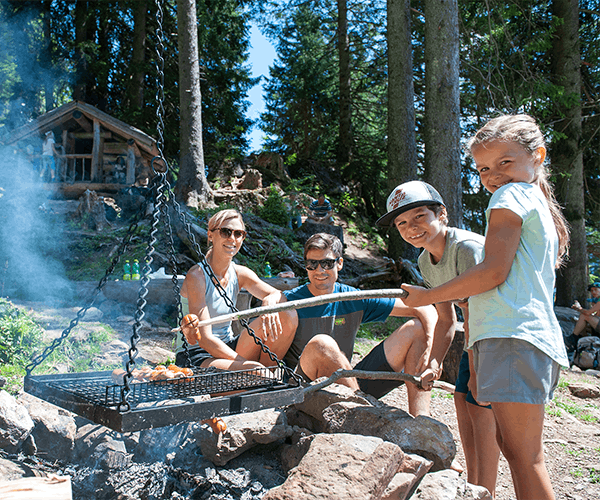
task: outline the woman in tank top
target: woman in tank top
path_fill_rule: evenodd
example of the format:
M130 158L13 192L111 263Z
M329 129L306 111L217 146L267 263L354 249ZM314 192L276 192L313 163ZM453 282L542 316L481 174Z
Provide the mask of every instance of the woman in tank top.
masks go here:
M206 256L206 262L234 305L240 290L244 289L260 300L265 307L287 300L281 292L260 279L255 272L248 268L234 263L233 259L239 251L246 236L245 226L241 214L235 210L223 210L212 216L208 223L208 242L210 247ZM264 353L245 328L239 336L235 336L230 322L201 328L196 331L190 328L184 329L192 365L228 370L241 370L274 365L273 361ZM201 321L232 312L202 263L193 266L188 272L181 288L183 314L195 313ZM291 343L297 324L297 315L295 311L286 311L281 313L264 315L252 321L249 325L255 333L279 359L283 358ZM187 365L181 339L178 341L176 363L181 366Z

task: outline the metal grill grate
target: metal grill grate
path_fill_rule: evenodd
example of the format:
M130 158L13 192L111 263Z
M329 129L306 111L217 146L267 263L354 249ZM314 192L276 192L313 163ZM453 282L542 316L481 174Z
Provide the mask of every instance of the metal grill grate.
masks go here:
M183 421L196 421L216 416L233 414L299 403L304 399L303 388L292 380L290 385L284 379L285 372L281 368L238 371L223 371L210 369L194 369L194 376L171 380L161 380L129 384L130 390L126 400L130 407L124 410L122 394L125 386L114 384L111 372L94 372L31 376L25 378L25 391L51 403L120 432L128 432L147 428L164 426Z
M208 395L215 395L250 389L272 387L283 382L281 369L277 368L272 372L268 369L260 369L230 372L211 369L194 369L194 376L172 380L161 380L130 383L130 391L126 399L130 405L166 400ZM47 385L86 400L91 403L108 407L118 407L123 400L122 393L124 389L122 385L114 384L110 372L94 372L88 377L81 377L73 378L69 377L48 379Z

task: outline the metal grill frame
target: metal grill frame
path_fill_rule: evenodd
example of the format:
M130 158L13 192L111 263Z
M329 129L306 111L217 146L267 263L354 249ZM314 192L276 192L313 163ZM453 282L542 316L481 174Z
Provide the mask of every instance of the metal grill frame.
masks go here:
M300 403L304 400L304 387L285 383L279 378L270 378L266 384L265 379L235 386L224 387L223 382L241 377L248 382L248 372L220 372L197 375L183 379L156 381L130 384L131 393L127 396L131 406L128 411L120 411L118 404L121 400L122 386L114 384L111 371L93 372L26 376L24 382L25 392L118 432L130 432L172 425L181 422L193 422L215 417L248 412ZM104 390L103 401L98 397L99 389ZM208 400L203 400L208 393L215 395ZM207 383L212 383L213 387L207 387ZM229 390L226 395L218 395ZM242 391L233 394L229 391ZM146 399L141 397L145 391Z

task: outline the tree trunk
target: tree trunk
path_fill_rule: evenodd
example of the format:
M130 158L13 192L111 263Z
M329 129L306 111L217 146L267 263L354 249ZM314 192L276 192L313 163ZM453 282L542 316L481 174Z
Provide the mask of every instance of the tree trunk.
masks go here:
M582 138L581 86L578 5L577 0L553 0L553 15L564 22L558 22L557 30L553 45L553 74L555 83L564 87L565 98L559 102L558 119L554 127L555 131L560 133L560 138L554 141L552 149L552 165L554 170L562 174L557 177L557 196L564 209L564 213L571 227L571 240L570 257L565 268L558 273L556 303L560 306L570 306L574 300L584 301L587 296L588 274L588 263L585 222L583 171L583 153L580 145Z
M339 65L339 90L340 94L339 109L339 122L338 166L341 167L348 164L351 158L352 152L351 108L351 83L350 60L348 29L347 6L346 0L338 0L338 43Z
M387 0L388 82L388 193L392 192L397 185L417 178L417 158L415 128L414 94L410 12L410 0ZM392 257L403 257L407 259L416 259L418 253L416 248L403 241L395 229L390 229L388 251Z
M87 63L85 53L83 49L83 45L87 38L87 29L86 25L87 17L87 2L81 1L75 3L75 40L76 68L75 83L73 89L73 96L74 100L86 102L86 93L85 76L87 73Z
M425 105L425 179L441 193L447 207L450 225L460 227L462 223L462 199L460 139L459 58L459 42L458 5L457 0L427 0L425 4L425 78L426 82Z
M95 2L79 1L75 5L75 30L76 52L76 69L75 84L73 90L73 95L74 99L96 105L95 98L97 94L94 90L95 75L90 72L90 63L88 59L92 57L90 49L85 47L88 44L96 44L96 33L95 16L97 15Z
M45 49L45 60L43 63L44 67L48 74L44 81L45 110L48 112L54 108L54 92L53 59L53 47L51 27L51 1L43 2L44 16L44 25Z
M197 20L195 0L177 0L178 29L179 69L180 99L180 155L179 176L175 189L176 199L187 206L195 208L206 205L212 198L212 193L206 179L203 151L200 80L199 73Z
M132 74L128 89L128 99L129 105L132 111L138 111L142 109L144 102L145 53L146 39L146 24L147 4L146 0L138 0L134 5L134 28L131 66Z

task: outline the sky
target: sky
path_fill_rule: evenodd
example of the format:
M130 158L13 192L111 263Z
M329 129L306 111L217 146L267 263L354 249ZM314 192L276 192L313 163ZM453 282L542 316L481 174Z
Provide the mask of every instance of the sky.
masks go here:
M255 77L261 76L268 77L269 73L269 67L273 62L276 56L275 48L271 44L264 35L261 34L257 26L253 25L251 28L251 45L249 62L252 68L252 76ZM259 118L260 114L264 109L264 102L262 96L264 79L260 82L249 91L249 99L251 105L248 111L249 117L254 120ZM261 135L264 133L255 126L249 135L250 150L255 151L260 150L262 143Z

